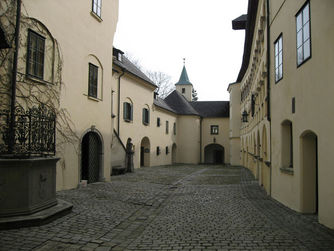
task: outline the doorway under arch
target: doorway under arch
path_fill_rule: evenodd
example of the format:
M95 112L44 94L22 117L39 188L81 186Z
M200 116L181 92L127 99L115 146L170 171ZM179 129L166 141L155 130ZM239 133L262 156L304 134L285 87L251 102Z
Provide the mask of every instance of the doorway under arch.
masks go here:
M102 142L100 136L96 132L90 131L83 136L81 144L81 180L87 180L87 183L92 183L97 182L101 180L102 157Z
M140 154L140 166L149 167L150 165L150 141L148 137L144 137L141 141Z
M175 143L172 145L172 164L175 164L176 162L176 153L177 147Z
M224 164L224 147L219 144L208 144L204 149L204 159L205 163L212 164Z
M301 155L301 189L302 195L301 202L301 211L304 213L318 213L318 156L317 135L311 131L307 131L309 132L303 133L300 139Z

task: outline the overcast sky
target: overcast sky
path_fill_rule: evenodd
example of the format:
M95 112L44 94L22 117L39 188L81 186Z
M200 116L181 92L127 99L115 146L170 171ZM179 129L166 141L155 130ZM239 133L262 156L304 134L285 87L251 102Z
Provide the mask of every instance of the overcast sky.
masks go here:
M177 82L180 76L183 65L183 58L186 58L186 67L189 78L198 94L199 100L229 100L229 95L227 91L228 84L236 80L242 61L244 38L244 31L232 30L232 20L247 12L247 0L125 0L119 0L119 19L114 44L118 48L139 60L139 62L145 69L153 71L161 71L171 76L173 84Z

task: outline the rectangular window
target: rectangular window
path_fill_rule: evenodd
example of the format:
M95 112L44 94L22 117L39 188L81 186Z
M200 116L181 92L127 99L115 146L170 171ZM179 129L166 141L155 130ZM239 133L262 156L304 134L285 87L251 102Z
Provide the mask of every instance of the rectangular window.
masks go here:
M302 64L304 62L311 57L311 48L310 27L310 9L309 7L310 5L308 1L297 14L296 17L296 24L297 46L297 64L298 66Z
M131 103L125 102L123 104L123 117L126 122L129 122L133 120L133 108Z
M282 80L283 74L283 57L282 53L283 53L282 35L280 35L278 39L276 41L274 45L275 51L275 80L276 84L281 78Z
M219 126L217 125L211 125L211 135L218 135L219 133Z
M92 11L99 17L101 17L101 12L102 0L92 0Z
M160 149L159 145L156 149L157 156L158 155L160 155Z
M97 94L98 76L98 67L90 63L89 64L89 80L88 91L88 95L91 97L97 98Z
M143 108L143 115L142 113L143 117L143 123L144 125L148 125L149 123L149 110L147 108Z
M31 30L28 30L28 38L27 59L27 74L40 79L43 79L44 71L44 66L45 44L45 38L43 37Z
M175 136L176 134L176 123L174 121L173 128L173 132Z
M182 94L186 93L185 92L185 88L182 88Z
M166 155L170 154L169 153L169 149L167 145L166 147Z
M160 118L158 116L157 121L157 127L160 127Z
M166 134L169 134L169 123L170 122L166 121Z

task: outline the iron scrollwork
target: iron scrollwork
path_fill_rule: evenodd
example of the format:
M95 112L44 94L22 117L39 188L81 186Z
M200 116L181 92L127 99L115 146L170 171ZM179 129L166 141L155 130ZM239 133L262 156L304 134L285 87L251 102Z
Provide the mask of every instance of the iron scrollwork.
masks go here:
M56 140L56 114L42 105L38 107L33 107L26 110L21 107L16 107L15 112L15 124L14 128L15 134L14 145L12 154L9 151L9 140L10 134L9 130L10 112L9 110L0 110L0 155L4 156L9 154L22 157L41 156L55 155L56 147L55 148Z

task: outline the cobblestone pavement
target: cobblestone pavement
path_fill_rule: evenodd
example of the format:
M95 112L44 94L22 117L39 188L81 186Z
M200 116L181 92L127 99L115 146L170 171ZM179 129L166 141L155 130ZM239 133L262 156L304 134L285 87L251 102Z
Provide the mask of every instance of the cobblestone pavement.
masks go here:
M34 250L38 251L61 250L94 250L98 251L111 250L334 250L334 231L324 227L316 222L316 217L298 214L268 197L258 185L249 171L243 168L199 165L181 165L160 167L142 168L134 173L120 176L113 176L111 182L90 184L85 188L62 191L57 194L59 198L73 203L74 207L72 213L49 224L42 226L0 231L0 250Z

